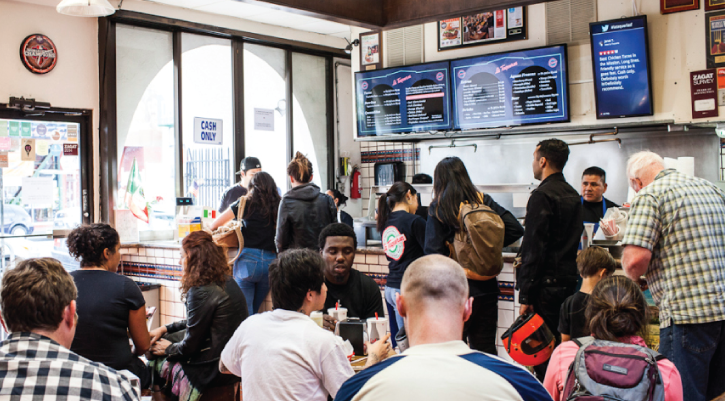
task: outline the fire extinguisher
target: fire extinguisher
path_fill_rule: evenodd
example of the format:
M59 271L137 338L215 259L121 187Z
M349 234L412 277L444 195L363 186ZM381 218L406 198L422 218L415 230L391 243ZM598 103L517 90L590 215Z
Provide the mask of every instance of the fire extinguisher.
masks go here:
M358 168L354 168L352 176L351 187L351 199L361 199L362 190L361 179L361 174Z

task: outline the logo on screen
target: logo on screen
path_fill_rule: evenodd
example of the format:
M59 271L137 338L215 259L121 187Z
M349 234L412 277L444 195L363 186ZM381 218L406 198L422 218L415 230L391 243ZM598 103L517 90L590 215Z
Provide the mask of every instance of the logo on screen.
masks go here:
M436 78L438 81L442 81L444 78L444 74L442 72L438 72L436 75Z
M607 25L603 25L602 28L601 26L602 32L607 32L609 28L609 27L608 23Z
M466 74L465 70L459 70L457 74L457 76L461 79L465 78Z
M368 88L368 82L364 81L365 82L362 82L361 87L364 91L365 90Z
M548 66L551 68L555 68L558 64L558 60L555 58L550 58L548 62Z

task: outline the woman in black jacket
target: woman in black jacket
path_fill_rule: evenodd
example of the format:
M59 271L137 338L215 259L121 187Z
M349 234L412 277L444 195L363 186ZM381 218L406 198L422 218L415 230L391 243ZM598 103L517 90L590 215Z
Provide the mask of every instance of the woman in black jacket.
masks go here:
M346 205L346 202L349 198L336 189L328 189L326 192L327 195L333 198L333 199L338 211L338 221L347 225L353 228L353 220L352 216L343 210L340 210L341 207Z
M480 194L472 183L466 168L462 161L456 157L447 157L437 164L434 173L433 200L429 207L429 217L426 223L425 254L439 254L450 256L448 244L452 244L456 232L460 230L459 215L460 203L467 201L472 204L480 204ZM482 280L467 270L470 296L474 298L471 316L464 326L464 338L471 348L496 355L496 334L498 315L498 301L499 289L497 279ZM482 202L499 215L505 224L504 245L509 245L523 236L524 229L515 217L508 211L496 203L489 195L485 194Z
M226 256L221 247L215 244L211 235L203 231L195 231L186 236L182 242L181 263L183 270L181 281L181 292L187 308L187 319L157 328L150 333L152 337L151 354L162 358L151 361L155 377L166 382L163 386L166 394L175 398L192 401L198 399L206 389L229 385L239 380L237 376L220 374L218 367L221 352L240 324L248 315L247 305L243 293L230 274Z
M287 171L290 178L292 189L283 196L279 206L276 236L275 241L278 254L290 248L305 248L319 251L318 238L323 228L332 223L337 221L337 209L332 198L326 194L320 192L320 188L311 182L313 175L313 168L311 162L298 151L294 159L288 164Z

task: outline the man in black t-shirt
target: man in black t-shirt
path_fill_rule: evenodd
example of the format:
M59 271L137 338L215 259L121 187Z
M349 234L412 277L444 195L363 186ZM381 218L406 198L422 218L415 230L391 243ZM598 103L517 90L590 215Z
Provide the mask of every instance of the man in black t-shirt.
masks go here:
M607 209L611 207L618 207L620 206L602 196L607 191L606 176L606 172L598 167L595 166L585 169L582 175L581 190L581 200L583 207L583 221L586 223L593 223L598 225L600 219L604 217Z
M354 230L346 224L340 223L332 223L323 229L320 235L319 242L322 256L326 263L325 272L325 283L328 289L324 311L324 327L334 331L336 321L327 314L327 309L335 307L338 300L341 307L347 308L347 317L356 317L362 320L372 317L377 313L379 317L385 317L381 290L377 283L370 277L352 268L354 261L357 241Z
M248 193L248 186L255 174L262 171L260 162L258 158L249 156L243 159L240 164L239 171L236 173L240 175L241 181L228 188L222 196L218 210L219 213L223 213L229 206L240 198Z

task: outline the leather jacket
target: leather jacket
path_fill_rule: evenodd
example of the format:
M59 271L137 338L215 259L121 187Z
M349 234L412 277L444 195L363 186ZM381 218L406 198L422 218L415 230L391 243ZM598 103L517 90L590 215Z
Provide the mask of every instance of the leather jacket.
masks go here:
M183 339L168 346L165 351L169 361L174 362L180 362L185 373L193 385L201 391L211 383L213 386L227 384L228 379L232 382L240 380L232 375L221 375L218 370L218 363L222 351L242 321L248 317L248 311L245 298L241 290L232 277L228 277L223 288L215 283L203 286L193 287L188 291L186 301L187 319L167 325L167 335L186 330ZM226 383L213 382L219 376L225 376L219 378Z
M278 253L291 248L306 248L319 251L318 238L323 228L332 223L337 222L337 209L332 198L326 194L320 192L320 188L311 182L291 189L282 199L279 206L277 228L275 242Z

